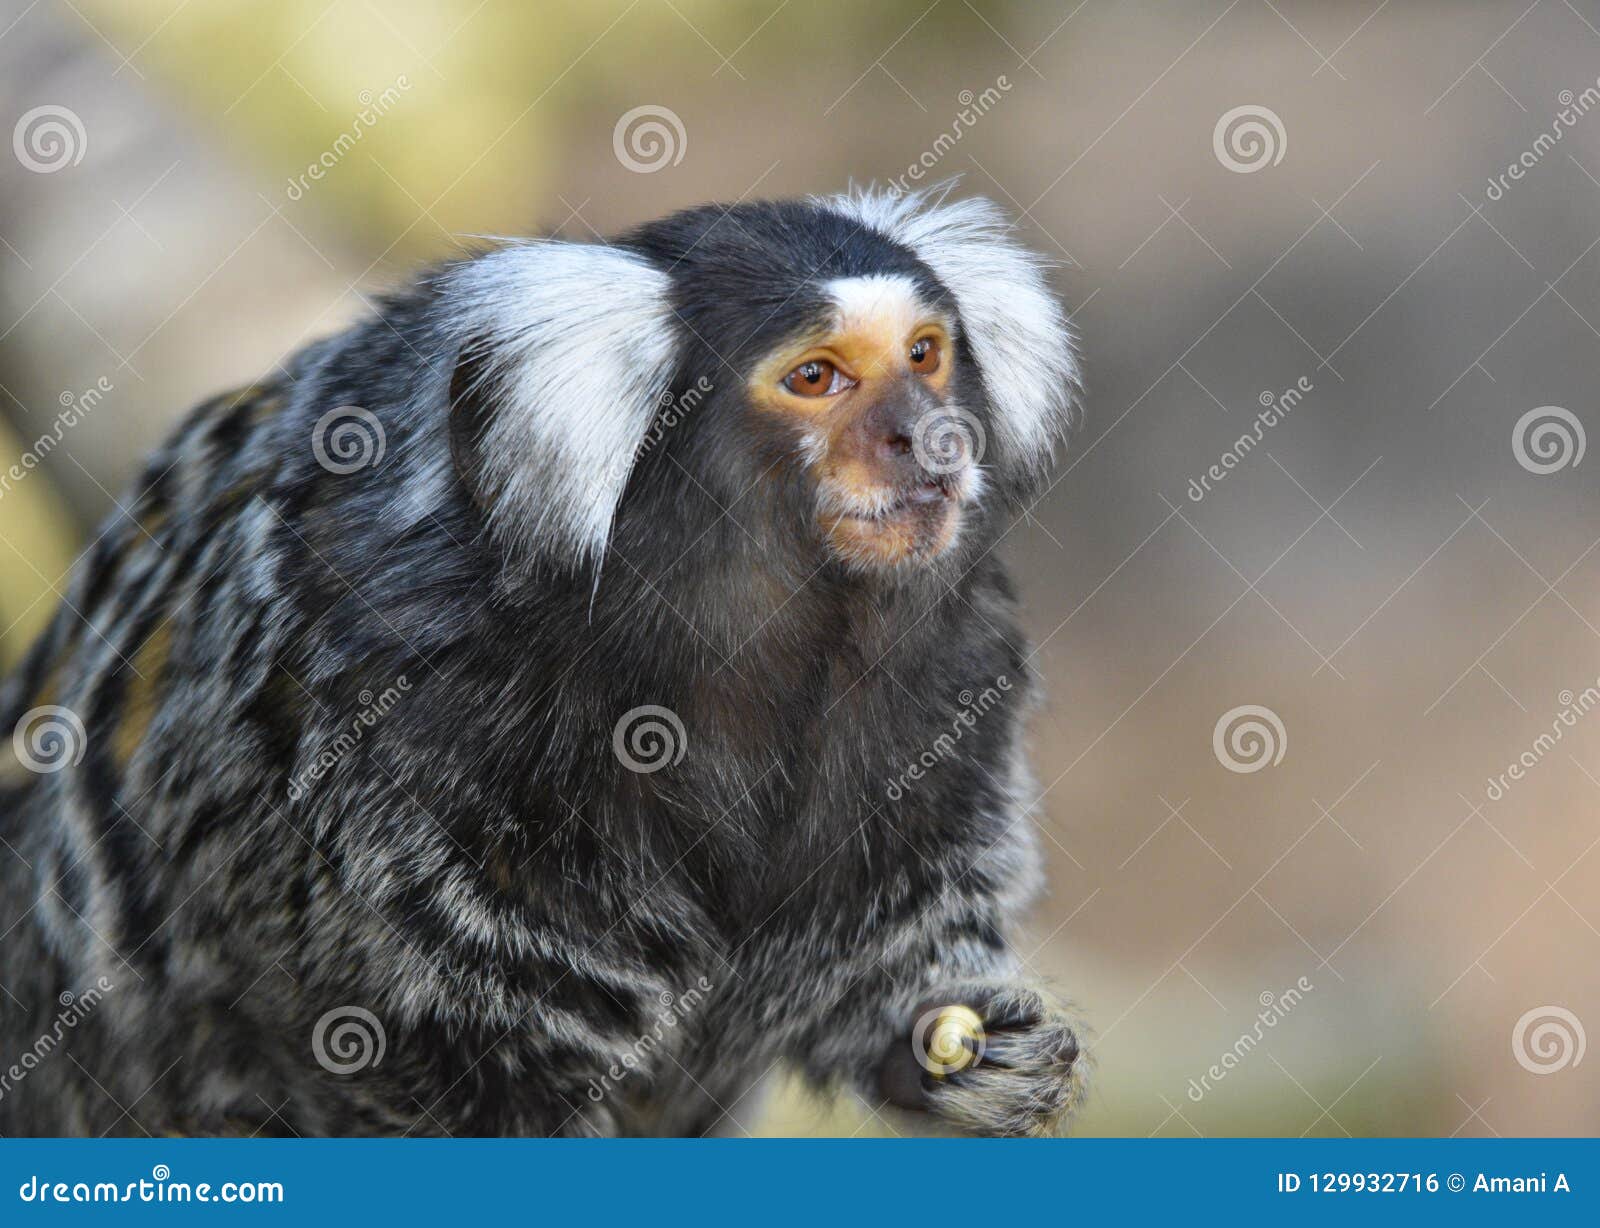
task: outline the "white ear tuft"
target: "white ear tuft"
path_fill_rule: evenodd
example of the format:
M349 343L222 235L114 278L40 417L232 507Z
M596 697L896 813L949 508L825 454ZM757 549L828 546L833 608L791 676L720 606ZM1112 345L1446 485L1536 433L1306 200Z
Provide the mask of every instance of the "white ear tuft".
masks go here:
M898 195L868 187L815 202L854 219L913 250L954 296L997 419L996 425L1026 466L1043 466L1073 424L1081 384L1075 333L1043 276L1047 262L1015 241L1003 211L982 197L944 204L949 188Z
M639 444L650 428L673 377L677 345L667 275L634 253L608 246L534 241L501 248L450 270L443 284L448 325L472 366L469 393L488 407L473 428L474 482L494 532L509 543L533 552L555 550L580 562L602 556Z

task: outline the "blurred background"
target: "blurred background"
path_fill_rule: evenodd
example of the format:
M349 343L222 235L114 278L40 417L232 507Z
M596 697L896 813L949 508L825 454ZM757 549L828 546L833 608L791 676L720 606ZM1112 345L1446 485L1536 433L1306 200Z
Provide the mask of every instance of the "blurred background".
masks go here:
M604 234L684 205L960 177L957 193L990 195L1011 210L1026 241L1058 260L1057 285L1083 336L1089 414L1049 493L1007 537L1051 700L1034 732L1051 887L1020 953L1074 996L1095 1028L1098 1075L1082 1132L1127 1134L1592 1134L1600 1131L1600 1056L1583 1061L1588 1028L1600 1027L1600 606L1600 458L1581 455L1600 418L1600 3L1275 0L837 3L789 0L412 0L0 0L0 319L0 659L16 659L143 454L200 396L243 382L359 314L372 293L480 233ZM751 1129L882 1134L898 1124L782 1093Z

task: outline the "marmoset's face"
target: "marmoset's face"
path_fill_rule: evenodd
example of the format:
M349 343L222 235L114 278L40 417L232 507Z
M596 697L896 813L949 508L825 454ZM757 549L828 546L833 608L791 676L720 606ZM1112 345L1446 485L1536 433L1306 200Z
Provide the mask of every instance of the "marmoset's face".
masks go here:
M816 526L839 559L861 567L891 567L936 558L954 545L969 507L981 492L982 430L975 417L952 402L956 372L955 320L945 311L924 301L909 276L878 274L834 279L820 287L835 309L824 325L780 343L758 364L747 388L754 411L786 425L796 438L798 459L814 483Z

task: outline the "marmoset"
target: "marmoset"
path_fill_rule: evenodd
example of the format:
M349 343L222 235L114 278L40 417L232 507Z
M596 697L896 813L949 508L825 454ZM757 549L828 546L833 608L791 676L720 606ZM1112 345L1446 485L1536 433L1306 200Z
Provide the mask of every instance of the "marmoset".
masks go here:
M296 352L271 379L204 403L168 438L78 562L55 618L0 697L0 1134L604 1135L705 1133L776 1066L960 1133L1055 1133L1083 1094L1085 1064L1074 1017L1028 974L1013 931L1042 880L1022 731L1035 688L1013 591L996 548L1044 484L1082 400L1074 335L1036 257L989 201L858 189L836 197L690 208L604 242L506 241L422 273L347 331Z

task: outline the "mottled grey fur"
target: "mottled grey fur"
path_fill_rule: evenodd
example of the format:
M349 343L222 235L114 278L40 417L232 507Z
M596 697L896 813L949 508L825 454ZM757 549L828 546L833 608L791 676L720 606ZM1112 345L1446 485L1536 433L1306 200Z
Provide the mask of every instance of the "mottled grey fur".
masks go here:
M0 1133L604 1134L705 1132L776 1064L965 1132L1053 1132L1081 1095L1083 1061L1067 1014L1027 979L1010 942L1040 879L1021 740L1032 683L1011 587L993 549L1035 489L1072 412L1076 372L1070 336L1040 272L989 205L861 198L690 210L599 247L561 247L560 277L543 278L548 246L510 247L425 274L366 321L287 360L285 376L202 405L159 452L73 572L59 616L0 697ZM957 319L955 398L992 427L982 501L946 556L879 576L838 565L815 529L812 488L782 430L752 419L743 382L755 361L829 306L818 284L882 272L909 278ZM921 1072L910 1036L920 1010L948 1001L971 1005L987 1024L983 1060L941 1081ZM640 430L640 389L666 407L695 388L712 390L635 460L586 476L599 445L567 446L576 430ZM382 428L382 461L331 473L311 446L330 412L354 404ZM619 723L646 704L672 712L687 743L657 771L631 771L618 751ZM616 406L584 386L583 336L553 339L574 321L598 334L616 312L637 323L643 374L615 338L591 342L597 364L624 364ZM604 312L608 283L582 281L588 259L648 265ZM16 753L50 708L68 709L85 734ZM478 265L518 266L528 287L492 308ZM953 714L1002 677L1006 696L949 739ZM527 463L504 463L514 436Z

